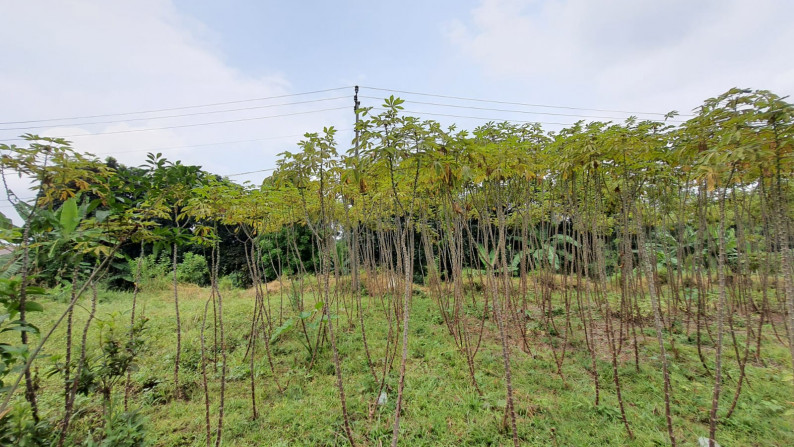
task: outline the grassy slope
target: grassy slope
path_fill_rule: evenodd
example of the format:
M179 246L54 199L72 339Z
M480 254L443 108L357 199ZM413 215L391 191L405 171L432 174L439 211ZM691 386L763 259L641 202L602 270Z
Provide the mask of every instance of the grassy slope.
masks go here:
M618 411L606 342L597 367L602 386L602 404L595 408L589 357L582 338L571 339L564 367L568 387L559 379L548 343L560 343L535 332L534 359L518 349L513 349L513 367L519 435L526 445L554 445L554 436L558 445L667 445L661 370L653 333L649 327L640 347L641 371L636 373L631 359L619 367L629 421L637 439L627 439ZM227 343L230 349L224 439L224 445L247 446L276 445L345 445L330 349L325 348L312 371L305 370L308 360L297 331L290 332L272 346L281 385L289 384L281 395L274 385L261 342L258 349L255 372L260 419L251 421L250 396L250 370L244 358L253 304L251 291L225 291ZM500 351L492 321L486 322L486 336L476 360L477 379L485 396L479 397L469 382L465 362L445 329L432 299L420 294L415 296L411 322L404 411L401 428L401 445L510 445L510 435L502 428L504 396ZM184 287L180 297L183 323L183 361L181 381L188 385L188 401L167 402L173 369L174 339L173 303L168 291L141 294L139 308L149 317L148 350L141 359L140 369L133 374L136 392L132 404L146 414L151 441L159 446L204 445L204 405L199 364L199 330L207 289ZM745 386L735 414L719 427L718 440L724 446L794 446L793 387L786 348L774 341L768 327L763 350L767 366L748 364L749 386ZM372 421L367 420L368 406L375 396L376 385L368 370L358 327L349 330L344 310L340 312L338 339L353 430L362 444L388 444L391 434L395 395L389 392L389 401L377 410ZM711 379L703 375L693 343L683 334L676 334L677 360L671 363L674 421L680 445L695 445L698 437L707 435L712 386ZM368 307L366 319L369 343L375 359L382 357L387 329L378 299L365 297ZM126 323L132 294L103 293L96 317L107 320L114 311ZM41 406L46 417L58 417L62 400L57 379L42 379ZM723 413L729 404L739 375L731 347L725 348L727 378L721 408ZM78 433L98 414L97 399L81 399L77 405L87 413L75 426ZM33 315L35 323L46 329L65 306L51 301L43 314ZM209 366L213 419L216 424L220 375ZM47 349L48 353L62 352L63 332L58 330ZM276 317L281 296L270 298ZM78 309L78 321L84 321L87 311ZM396 388L396 372L386 382ZM94 348L97 340L95 331L89 338ZM630 358L630 345L624 347L624 357ZM212 345L212 330L207 331L207 343ZM713 350L707 349L707 355L713 363Z

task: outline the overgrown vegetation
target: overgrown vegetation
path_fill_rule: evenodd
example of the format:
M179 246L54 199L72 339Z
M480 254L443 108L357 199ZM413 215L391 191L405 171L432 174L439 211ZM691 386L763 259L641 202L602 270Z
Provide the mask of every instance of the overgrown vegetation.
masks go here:
M794 362L794 286L789 205L794 118L792 106L768 91L733 90L705 102L693 118L674 126L675 113L660 121L579 124L552 134L535 125L487 124L470 133L400 114L402 100L388 97L380 114L357 109L356 139L347 154L339 154L334 128L307 134L296 153L284 152L275 173L258 186L240 186L201 170L151 154L145 167L130 169L74 152L66 141L28 136L28 147L3 146L3 175L13 170L35 180L36 203L13 201L26 223L19 229L4 220L2 237L16 250L5 266L2 370L1 436L21 445L143 445L148 439L161 445L264 444L353 445L487 445L678 444L789 445L794 439L791 420ZM121 278L133 286L131 292L102 292Z

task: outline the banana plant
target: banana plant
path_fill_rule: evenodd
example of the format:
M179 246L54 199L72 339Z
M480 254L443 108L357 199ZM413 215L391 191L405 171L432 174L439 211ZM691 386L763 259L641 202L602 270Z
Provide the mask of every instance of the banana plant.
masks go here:
M532 256L538 265L548 265L555 271L559 271L561 266L562 261L570 259L574 256L565 249L566 244L572 247L579 248L579 242L569 235L561 234L554 234L547 238L546 232L538 229L536 241L540 247L532 251Z
M0 327L0 333L20 333L25 332L35 335L39 335L39 328L28 321L18 319L20 308L20 302L19 298L21 281L19 278L0 278ZM3 341L0 345L0 393L7 393L10 389L5 381L6 376L13 373L19 373L22 367L28 359L29 353L29 348L27 344L14 344ZM45 289L37 286L28 286L27 291L28 299L24 304L26 312L41 312L45 309L39 301L34 301L30 299L42 297L47 295Z
M484 270L485 269L490 268L497 274L501 271L501 268L497 266L497 250L493 249L489 252L482 244L478 244L478 255ZM518 272L518 268L521 260L522 253L516 253L512 258L508 266L509 273L514 276Z

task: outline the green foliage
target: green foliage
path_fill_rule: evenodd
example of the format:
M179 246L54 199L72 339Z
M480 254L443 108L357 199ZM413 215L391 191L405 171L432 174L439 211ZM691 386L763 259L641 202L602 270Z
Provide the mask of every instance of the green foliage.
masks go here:
M227 275L223 276L218 279L218 287L222 290L229 291L243 288L245 285L245 275L241 272L237 271Z
M302 296L299 289L294 286L288 289L288 294L289 302L290 306L293 311L298 311L301 307Z
M161 252L157 255L153 254L143 257L141 267L141 283L139 287L144 290L165 290L169 288L171 284L169 276L171 269L171 264L170 259L166 252ZM137 270L138 259L130 259L128 262L128 271L133 272Z
M119 412L111 414L105 423L103 428L96 433L92 433L85 441L82 445L85 447L144 447L150 445L146 438L146 429L143 417L136 411L130 412Z
M0 334L26 332L32 334L38 334L39 328L28 321L23 321L15 318L19 315L20 305L19 297L21 280L17 278L7 279L0 278L0 326ZM19 343L0 342L0 393L8 391L5 379L8 375L17 372L19 367L27 361L29 352L27 345ZM25 305L26 312L41 312L45 309L39 302L31 301L33 297L45 295L45 289L29 286L27 290L27 299ZM12 340L18 340L15 336Z
M621 383L637 440L626 439L620 419L612 420L617 403L613 387L602 387L602 405L609 408L599 412L592 404L593 391L589 355L581 332L572 333L564 369L568 386L562 386L548 344L532 344L535 356L518 355L513 358L514 378L522 444L541 446L550 444L550 428L555 427L559 445L618 444L637 446L664 444L664 420L658 350L652 338L640 342L641 373L635 373L632 356L620 363ZM432 299L414 299L411 330L410 348L405 399L412 411L406 412L401 430L404 442L413 445L476 445L489 439L492 445L510 444L509 434L501 429L504 412L504 393L499 378L502 362L498 345L483 342L477 361L477 378L485 396L480 397L470 385L465 364L442 322L437 325L438 307ZM251 422L248 379L227 383L226 422L229 436L223 443L270 445L333 445L341 432L334 376L322 373L331 365L330 350L320 350L315 368L307 371L300 312L291 310L284 302L284 319L293 318L292 328L282 333L271 347L282 386L289 386L280 394L271 378L262 344L258 345L254 374L259 394L266 397L270 409ZM146 303L146 349L136 358L131 409L140 406L149 440L164 445L203 444L202 429L203 400L200 390L187 401L173 402L167 373L173 353L173 310L169 291L149 291L139 295L139 303ZM786 348L779 346L767 324L762 347L768 366L747 364L751 387L744 387L733 425L723 425L723 445L788 445L794 438L788 402L792 388ZM710 378L701 374L695 344L675 341L681 356L672 372L675 414L701 416L711 399ZM350 389L348 397L352 410L365 416L378 388L365 364L359 331L340 331L338 343ZM224 314L229 334L238 334L230 340L229 371L246 378L250 358L245 357L245 335L250 328L251 298L243 291L233 291L224 295ZM101 398L93 394L100 389L94 387L78 406L80 416L70 445L79 445L90 435L97 444L105 432ZM363 301L367 335L372 353L385 351L388 328L383 322L383 306L376 299ZM388 403L377 408L371 426L366 419L353 420L354 427L371 439L390 438L395 391L387 391ZM104 320L115 312L126 312L131 304L131 293L118 293L113 300L101 300L96 314ZM42 378L41 397L59 407L62 403L63 379L59 375ZM183 300L183 321L200 321L204 310L204 299ZM686 433L703 433L707 426L696 417L676 417L677 426ZM93 366L104 349L98 342L100 329L107 334L107 327L94 326L88 336ZM198 352L199 323L185 327L186 355ZM561 332L564 304L561 291L554 292L551 311ZM32 314L35 324L48 321L64 304L48 302L44 311ZM200 389L200 373L186 367L184 381ZM315 297L310 292L303 296L307 313L315 309ZM732 377L739 377L732 351L726 353ZM611 370L607 363L598 367L606 384L611 380ZM280 301L278 294L265 298L277 315ZM338 322L341 329L349 324L345 312L340 312ZM486 320L487 337L493 336L496 324ZM116 338L124 334L122 320L117 317ZM113 405L118 407L122 387L117 385ZM302 322L320 323L319 311ZM386 384L396 390L396 376L389 376ZM582 323L575 312L570 323L575 327ZM211 353L212 330L205 333ZM736 383L729 381L729 396L729 402ZM737 332L739 345L744 346L741 330ZM476 302L482 307L482 294L476 294ZM210 377L217 379L209 363ZM309 333L314 342L317 332ZM208 289L198 293L207 297Z
M339 270L342 275L348 275L350 272L350 255L348 245L346 241L342 240L337 240L335 246L336 254L339 265Z
M49 447L53 445L52 441L53 427L46 421L34 422L29 406L25 403L18 403L10 408L8 413L0 417L0 445L7 446L32 447Z
M128 334L117 329L119 313L110 314L107 319L99 320L98 325L100 337L101 354L96 360L91 370L99 385L102 395L109 401L112 390L119 380L123 378L128 371L135 371L137 367L136 359L145 347L145 340L143 336L146 330L148 318L140 317L136 320L135 325L130 328Z
M6 260L12 257L13 253L12 249L14 246L9 244L16 244L20 242L22 235L21 229L13 225L12 221L2 213L0 213L0 244L1 242L0 248L2 248L9 251L11 253L0 256L0 265L4 266L8 263Z
M263 234L258 237L258 243L261 251L263 271L266 280L271 281L282 275L288 276L298 274L304 271L314 273L315 263L313 257L313 241L310 230L304 225L294 225L282 228L278 231Z
M559 271L563 261L569 259L573 259L573 257L565 248L565 244L575 247L579 247L579 243L570 236L562 234L555 234L548 236L546 231L538 231L537 239L539 247L532 252L532 256L538 266L547 266L555 271Z
M308 320L307 327L309 329L317 329L317 322L312 322L314 316L317 314L322 312L323 304L322 302L318 302L312 310L300 312L297 317L288 318L284 323L273 331L270 338L270 343L272 344L276 342L285 334L292 330L300 320ZM322 320L325 321L325 316L323 315Z
M64 236L68 236L76 229L80 222L80 217L78 213L78 208L76 199L72 197L64 202L61 208L60 217L61 232Z
M183 257L183 261L177 266L177 279L181 282L199 285L207 285L209 282L209 270L207 261L205 257L201 255L189 252L186 252Z
M141 288L147 290L166 290L172 286L172 267L171 258L167 251L160 251L157 255L151 254L143 258L141 268ZM177 264L177 278L179 282L204 286L209 284L209 270L206 258L202 255L186 251L183 256L183 261ZM136 272L138 259L130 259L127 268L132 272ZM240 280L238 275L236 280Z
M151 154L141 172L103 164L73 152L65 140L28 138L30 147L3 146L3 165L39 181L36 202L16 204L32 234L27 241L6 220L0 219L1 238L13 245L30 244L32 278L40 283L62 284L82 275L120 243L130 240L164 252L144 259L143 290L170 286L171 247L184 257L176 272L180 282L207 284L207 259L191 250L221 241L221 252L243 240L266 281L287 276L289 306L271 301L253 318L269 318L268 369L255 349L239 349L251 335L251 295L237 289L225 295L223 323L227 325L223 373L229 356L229 380L288 376L286 393L260 379L270 412L264 425L242 419L241 389L229 390L229 412L235 436L261 437L250 442L273 443L284 434L289 441L323 446L340 442L331 359L325 343L337 343L347 383L363 383L362 389L348 394L352 415L368 413L375 388L362 356L354 314L367 321L372 353L385 353L385 393L394 393L395 376L387 370L399 350L391 337L400 329L414 334L404 345L410 354L401 442L412 445L505 444L504 393L500 357L512 349L492 342L505 323L488 320L502 298L510 298L508 310L536 302L531 295L541 289L548 314L517 327L509 317L504 344L519 340L515 330L528 328L533 356L511 355L520 424L516 434L525 445L660 444L665 423L659 410L661 355L649 340L636 341L641 368L615 358L637 439L620 436L622 414L617 411L601 337L604 300L612 300L610 285L587 282L624 265L639 281L621 280L634 289L628 306L615 306L618 329L628 328L626 310L642 333L648 333L648 310L684 313L680 304L652 306L637 288L656 283L640 277L636 254L660 278L662 300L680 299L680 294L665 285L702 266L710 289L715 266L725 262L734 273L769 271L790 275L789 239L792 159L792 106L770 92L733 89L708 101L682 126L630 118L625 123L581 122L551 134L532 124L488 123L469 133L401 114L403 99L388 97L379 115L360 109L355 151L347 156L338 153L334 127L306 135L298 153L284 153L274 176L258 186L233 186L201 170ZM463 292L440 283L440 297L403 300L403 313L389 283L380 298L353 302L336 280L329 290L309 276L319 265L346 274L351 268L346 236L354 228L367 235L366 275L409 268L411 255L421 267L437 261L412 254L419 220L429 228L441 269L482 266L480 281L466 281ZM88 396L101 395L104 424L83 417L83 432L94 429L86 445L139 445L143 428L137 416L113 411L114 387L137 366L145 319L126 336L115 324L122 311L115 307L94 326L78 391ZM791 355L770 337L761 341L767 363L747 364L748 385L734 417L721 422L724 444L792 443L788 379L779 378ZM674 423L687 434L701 433L712 382L704 373L690 340L690 322L667 314L661 345L669 341ZM195 435L199 398L168 404L152 386L140 385L144 400L164 404L150 409L160 434L164 444L190 443ZM19 283L0 282L2 342L39 333L33 323L19 320ZM197 346L198 299L185 301L185 388L196 391L203 359ZM162 296L145 303L158 311L156 354L146 360L145 382L161 374L171 352L172 314L162 311ZM353 430L374 443L388 442L394 399L385 399L368 418L352 417ZM566 289L574 282L537 281L519 298L507 273L516 275L523 260L530 268L577 275L575 291ZM714 354L712 289L685 295L687 309L696 296L705 311L707 361ZM0 381L29 357L27 346L0 344ZM752 328L751 290L730 285L731 310L747 314L734 325ZM36 324L49 324L57 318L35 296L40 291L30 286L25 310ZM21 440L39 430L22 411L2 415ZM44 406L60 400L63 383L55 373L46 379ZM480 325L464 317L445 328L436 306L484 319ZM478 327L486 333L475 342L479 358L465 366L455 353L468 348ZM775 325L782 292L764 290L763 301ZM592 375L601 379L603 403L595 407L581 396L591 394ZM483 283L502 268L507 283L488 288L490 304L483 303ZM730 327L734 352L752 343ZM556 371L557 351L570 343L566 364ZM739 374L725 361L726 389ZM581 338L591 312L595 319L590 340ZM471 390L467 367L472 368L482 395ZM97 402L87 404L80 415L97 414ZM584 313L582 295L599 304ZM510 241L501 253L493 248L497 239ZM321 330L339 326L338 341ZM304 357L311 357L315 369L302 369ZM236 279L226 277L223 288L230 291ZM224 226L232 236L224 240L217 232ZM626 350L631 343L620 337L618 345ZM458 253L447 245L461 239ZM546 318L564 316L568 325ZM443 333L456 330L455 343ZM317 305L306 311L307 296ZM56 373L74 365L55 365ZM328 296L325 310L317 297ZM592 278L580 278L585 266ZM212 362L220 352L213 343Z

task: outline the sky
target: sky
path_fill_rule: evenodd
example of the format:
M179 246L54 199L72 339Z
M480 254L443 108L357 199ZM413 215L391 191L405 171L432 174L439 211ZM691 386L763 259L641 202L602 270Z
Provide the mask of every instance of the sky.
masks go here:
M581 119L622 120L631 115L654 119L675 109L684 117L705 100L734 87L768 89L782 96L794 94L794 60L790 46L794 39L794 2L783 0L600 0L468 0L382 1L158 0L112 1L102 0L0 1L0 143L24 144L17 140L22 133L67 137L76 149L136 166L143 163L148 152L160 152L169 159L194 164L237 181L261 182L283 151L293 151L304 132L320 132L324 126L336 126L340 152L350 148L353 122L353 85L359 85L361 105L377 107L390 94L406 99L405 109L413 114L469 130L489 120L539 121L551 131ZM32 196L22 179L9 178L9 185L21 198ZM13 215L9 202L1 201L0 212Z

